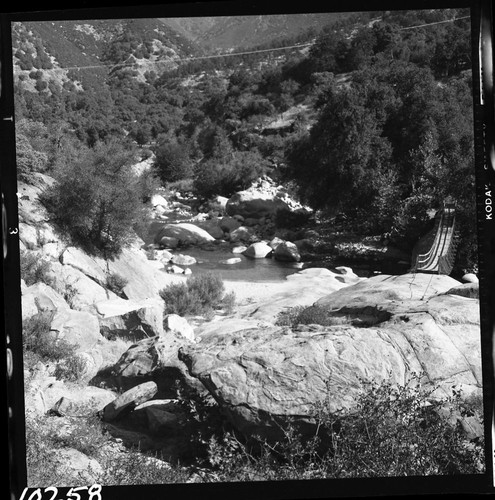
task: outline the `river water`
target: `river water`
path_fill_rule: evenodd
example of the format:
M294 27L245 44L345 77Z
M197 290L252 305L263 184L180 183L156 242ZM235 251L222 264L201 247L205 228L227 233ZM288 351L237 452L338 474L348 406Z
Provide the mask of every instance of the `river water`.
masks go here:
M198 263L188 266L194 275L209 272L216 272L223 280L276 282L285 280L286 276L298 272L303 264L281 262L271 258L255 259L248 258L241 254L234 254L229 244L206 247L190 247L178 248L171 253L187 255L195 258ZM170 223L181 222L195 222L176 216L175 220L171 219L165 222L153 220L150 224L147 235L143 238L146 243L152 243L155 236L162 226ZM233 264L226 264L221 262L238 257L240 262Z
M191 247L179 248L173 251L174 254L182 254L194 257L198 263L188 266L194 275L209 272L216 272L223 280L234 281L270 282L284 281L287 276L300 271L303 267L303 263L288 263L278 261L272 258L253 259L232 252L232 246L228 244L221 244L208 247ZM311 267L325 267L332 270L338 266L350 266L359 277L370 277L377 273L392 274L402 274L407 272L408 267L394 261L370 262L364 260L360 261L355 259L351 262L334 257L328 258L322 256L321 260L304 263L304 268ZM175 220L161 221L151 221L148 234L145 239L146 243L152 243L155 235L163 225L176 222L195 222L184 217L176 217ZM233 264L227 264L222 262L234 258L239 258L240 262Z
M267 281L271 282L276 281L283 281L289 275L299 271L301 267L301 264L280 262L272 258L252 259L240 254L233 254L230 248L216 248L212 250L191 247L186 249L180 250L180 253L194 257L197 261L196 264L189 266L194 275L207 272L214 272L223 279L230 281L234 280L245 281ZM239 258L241 262L233 264L226 264L221 262L233 258Z

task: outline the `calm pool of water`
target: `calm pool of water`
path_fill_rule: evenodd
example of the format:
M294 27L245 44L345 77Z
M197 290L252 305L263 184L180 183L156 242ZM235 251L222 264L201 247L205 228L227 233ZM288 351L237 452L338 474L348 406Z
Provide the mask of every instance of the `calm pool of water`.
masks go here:
M254 281L283 281L289 275L298 272L301 266L294 263L283 263L270 258L258 259L251 259L240 254L233 254L229 248L206 250L199 248L189 248L176 252L194 257L198 263L189 266L193 274L197 274L209 272L214 272L225 280ZM238 263L232 264L225 264L221 262L233 258L238 258L242 260Z

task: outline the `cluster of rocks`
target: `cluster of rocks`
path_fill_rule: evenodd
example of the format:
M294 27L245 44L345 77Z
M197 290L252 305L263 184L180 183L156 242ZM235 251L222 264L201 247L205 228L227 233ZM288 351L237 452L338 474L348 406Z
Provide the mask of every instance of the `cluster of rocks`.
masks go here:
M39 280L35 282L21 280L21 303L23 324L28 326L30 322L42 321L47 324L46 337L61 340L72 346L74 355L84 363L84 370L81 376L82 382L90 382L101 369L116 362L131 342L175 332L182 337L192 340L193 336L192 329L182 317L164 316L163 302L158 293L171 281L165 273L157 272L156 267L141 248L144 243L136 238L136 244L123 250L121 254L112 260L106 260L87 254L79 248L67 245L52 224L48 222L49 217L38 198L44 187L54 182L50 177L40 174L33 174L30 184L19 182L19 237L22 265L29 260L38 266ZM34 391L28 410L48 411L51 399L42 391ZM39 384L54 388L53 366L47 374L43 369L35 378ZM119 296L109 288L109 276L120 276L123 286ZM171 256L171 263L191 262L184 256ZM30 374L25 380L34 380ZM59 380L56 385L64 385Z
M173 237L180 245L210 244L217 238L205 229L191 223L163 224L155 236L154 260L141 249L143 242L125 250L114 261L104 261L62 244L36 196L50 179L40 175L35 178L35 185L19 185L20 248L47 262L45 273L49 283L22 284L22 321L49 316L49 336L69 342L86 367L78 385L56 380L54 367L39 364L26 374L26 409L28 418L48 414L57 415L56 433L70 432L71 418L92 414L100 415L111 434L126 444L139 445L142 450L159 449L164 456L177 457L187 446L187 417L178 401L174 383L179 380L197 393L214 400L237 430L247 436L256 434L270 441L278 440L283 426L290 422L305 434L314 433L313 404L326 400L334 412L352 410L367 381L404 384L412 374L422 373L422 383L433 388L433 398L449 397L454 386L466 397L481 397L482 386L479 305L476 282L461 283L447 276L412 274L359 278L348 267L335 270L312 268L291 275L269 299L249 304L230 317L221 318L193 327L183 318L164 315L158 292L175 277L156 270L169 265L183 266L185 256L164 249ZM272 238L268 241L236 241L236 251L250 258L298 259L297 244ZM325 325L277 326L277 316L292 307L316 305L335 321ZM227 226L230 241L242 227L239 213L207 220L217 222L224 238ZM476 416L467 419L459 414L457 421L463 426L469 439L481 438L483 430ZM105 286L109 272L125 277L122 296L118 296ZM83 463L90 464L74 450L64 450L66 462ZM242 204L231 202L231 210L238 212Z
M242 254L249 258L271 258L287 262L301 262L301 252L311 245L309 237L315 237L314 231L305 231L309 234L297 233L291 230L277 228L276 219L281 212L288 213L300 212L309 215L308 210L293 199L285 188L276 185L267 177L263 177L248 189L237 193L228 198L218 196L198 208L203 211L193 216L192 211L187 221L164 223L160 215L161 209L155 214L155 219L150 225L149 234L152 241L147 248L157 256L163 251L171 252L192 246L209 247L217 245L229 245L234 254ZM167 268L168 272L189 273L189 269L181 269L179 263L171 263L167 253L165 264L176 264ZM152 199L155 208L160 207L164 208L166 200L161 201L161 197L157 196ZM235 264L241 262L240 256L224 260L224 264Z
M151 197L150 202L154 218L161 220L168 220L172 215L176 217L179 216L186 217L190 216L191 206L177 199L168 201L162 194L156 193ZM178 198L181 196L176 192L173 197Z
M402 385L414 374L422 374L421 384L433 390L430 401L442 400L452 395L452 388L459 389L464 397L481 397L482 382L479 301L457 294L460 283L446 276L408 275L359 279L348 269L339 274L316 269L303 272L295 280L300 282L286 293L295 305L298 299L291 296L292 292L317 288L318 282L327 287L333 281L335 290L318 299L314 303L336 319L333 326L300 325L296 328L276 326L272 315L252 313L243 319L237 317L196 328L194 342L165 335L141 340L124 353L114 367L127 391L103 408L103 419L117 427L118 418L134 421L138 416L134 412L152 412L150 428L141 432L153 432L160 428L162 438L180 429L185 417L170 391L170 376L173 371L200 393L211 395L239 432L247 436L258 435L270 441L280 440L282 430L289 422L305 434L314 433L316 424L311 418L315 403L327 401L332 412L353 410L360 394L364 392L367 380ZM465 431L468 439L478 439L483 437L480 415L467 417L459 414L454 419Z
M216 196L204 204L199 206L199 213L194 215L191 206L177 201L169 202L161 195L153 196L151 202L153 207L155 219L163 221L165 213L169 210L171 214L180 210L189 210L189 216L187 221L183 221L183 225L178 228L163 226L163 231L156 235L155 242L170 248L190 244L202 244L221 239L235 243L240 241L245 242L254 242L262 236L273 235L276 231L276 216L281 212L299 212L309 214L310 210L298 203L282 185L276 185L269 177L265 176L253 183L248 189L239 192L228 198ZM185 230L193 231L192 224L203 231L196 230L193 234L184 232Z

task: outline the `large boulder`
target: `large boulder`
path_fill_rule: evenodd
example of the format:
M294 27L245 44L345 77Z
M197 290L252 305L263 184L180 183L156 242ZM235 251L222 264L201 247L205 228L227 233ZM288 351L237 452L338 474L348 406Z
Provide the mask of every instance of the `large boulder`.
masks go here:
M167 331L171 331L191 341L195 341L194 329L188 322L186 319L176 314L168 314L164 320L164 326Z
M224 217L220 219L218 223L221 229L225 232L229 232L233 231L241 226L241 222L239 222L236 218L230 217Z
M65 265L70 266L80 271L100 285L104 286L106 282L106 263L104 259L92 256L89 255L79 248L75 247L67 247L60 257L60 262Z
M195 258L191 256L182 254L174 254L170 260L171 263L175 265L182 266L188 266L193 265L197 262Z
M265 258L271 255L273 250L267 243L263 242L257 242L250 245L243 253L246 257L256 259L261 258Z
M394 351L393 347L382 340L376 331L360 331L292 332L284 328L273 327L260 329L255 328L222 335L212 335L201 342L201 349L192 347L182 349L180 355L190 370L191 374L199 379L227 413L237 429L247 435L256 434L274 441L282 435L277 423L287 423L292 417L296 425L300 426L310 418L313 405L324 400L330 393L332 410L351 407L362 386L361 378L367 379L372 372L377 380L402 381L405 373L400 353ZM389 374L392 370L394 375L391 380Z
M124 412L134 408L140 404L152 399L156 394L158 390L156 383L152 381L148 381L138 385L128 390L119 396L113 401L105 406L102 412L102 416L105 422L110 422L116 419Z
M110 333L129 332L140 330L146 336L155 336L163 333L163 302L159 299L147 299L143 301L132 301L118 298L97 302L94 307L94 311L98 318L101 330Z
M102 409L109 403L115 399L115 394L109 390L89 385L85 386L78 384L64 382L55 378L50 372L49 367L39 364L30 373L30 377L26 380L25 393L25 397L26 415L36 416L40 416L47 413L50 409L55 410L59 410L68 415L86 415L93 414Z
M210 199L206 204L206 211L213 211L224 212L228 201L228 198L218 195Z
M153 194L150 201L152 206L155 208L158 207L168 208L169 204L169 203L162 195L158 194Z
M450 289L445 293L456 295L472 298L479 298L479 283L472 283L466 282L468 283L463 283Z
M273 254L275 259L280 261L289 262L300 262L301 258L298 247L293 243L288 241L284 241L284 242L277 245L275 249Z
M252 241L253 235L254 237L254 232L250 228L243 226L239 226L238 228L230 232L230 243L244 242L246 243Z
M41 312L61 310L69 310L70 308L63 296L55 291L54 289L42 282L39 282L25 288L22 292L22 319L24 320Z
M357 399L365 390L368 382L402 385L414 374L422 376L422 385L433 388L432 399L444 399L452 394L452 388L457 387L463 396L481 395L482 375L478 300L444 293L456 281L446 277L434 277L429 284L420 277L416 286L410 277L378 277L346 286L317 302L336 318L334 326L302 325L295 329L267 325L224 332L212 330L202 336L199 343L182 347L178 356L187 364L191 374L202 382L239 430L247 435L256 434L274 441L281 438L281 427L291 422L302 432L312 434L315 430L311 417L316 403L327 401L332 412L355 409Z
M246 306L246 313L251 318L271 322L276 322L279 313L296 306L310 306L316 301L327 295L351 285L344 277L325 268L309 268L290 275L286 277L286 281L281 283L274 291L271 296L260 303L255 300L254 304Z
M355 307L359 308L368 307L384 309L386 305L393 304L397 306L404 303L404 307L409 308L418 301L422 302L435 295L445 292L461 284L451 277L443 275L433 275L418 273L392 276L388 275L378 275L362 281L353 286L340 291L336 294L332 294L319 300L317 305L333 310L343 309L350 310Z
M185 365L178 357L178 352L180 348L191 343L191 340L172 330L166 330L161 336L140 340L128 348L114 365L112 369L113 376L120 387L127 389L143 381L152 379L158 384L159 392L167 397L175 397L175 385L178 379L185 382L188 386L199 392L205 392L204 388L200 382L189 375Z
M226 259L218 262L221 264L228 265L234 265L242 262L242 259L238 257L234 257L232 258Z
M107 289L88 276L82 271L70 265L64 265L57 261L53 261L49 263L49 269L48 276L51 282L51 286L61 295L65 297L71 308L79 310L91 310L96 302L117 298L117 295Z
M274 216L280 210L285 211L289 211L290 209L286 202L271 193L267 193L253 189L249 189L234 194L228 201L226 205L226 213L231 216L236 215L240 215L246 218L255 218L257 219L268 216Z
M196 225L210 234L213 238L218 239L222 239L224 235L224 231L220 225L219 219L215 218L210 220L199 221L195 223Z
M149 262L144 251L131 248L124 248L117 258L108 261L108 273L117 275L121 277L125 280L126 284L123 288L123 292L128 299L138 301L157 297L160 290L164 288L168 282L165 273L159 272Z
M188 223L178 223L176 224L167 224L160 229L155 236L155 243L161 244L162 238L173 238L177 239L180 245L199 245L208 243L214 241L215 239L210 233L194 224Z
M100 331L99 327L98 320L95 316L87 312L78 311L77 310L57 310L54 315L50 327L50 334L58 340L62 340L75 347L78 352L88 352L92 350L101 339Z

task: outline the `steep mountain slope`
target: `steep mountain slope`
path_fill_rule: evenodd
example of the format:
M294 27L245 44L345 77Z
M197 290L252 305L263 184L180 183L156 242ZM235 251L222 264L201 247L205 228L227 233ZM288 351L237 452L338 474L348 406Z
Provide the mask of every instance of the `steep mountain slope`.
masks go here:
M339 19L347 17L349 13L313 13L311 14L296 14L235 16L226 16L195 18L165 18L159 19L165 24L179 31L185 36L201 44L205 44L212 49L222 49L247 48L271 42L277 39L298 35L310 29L317 31Z
M176 31L155 19L118 19L114 20L92 20L14 23L12 34L15 73L29 85L34 86L37 80L56 80L62 85L70 80L86 88L101 84L113 65L125 63L130 64L147 63L159 61L173 65L176 59L201 53L201 49Z

